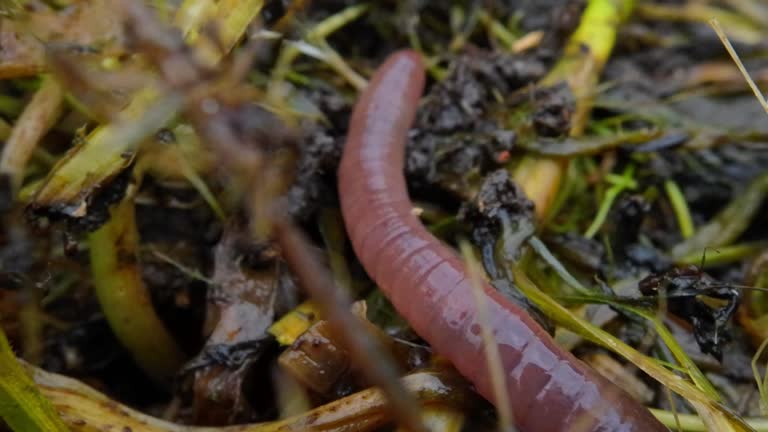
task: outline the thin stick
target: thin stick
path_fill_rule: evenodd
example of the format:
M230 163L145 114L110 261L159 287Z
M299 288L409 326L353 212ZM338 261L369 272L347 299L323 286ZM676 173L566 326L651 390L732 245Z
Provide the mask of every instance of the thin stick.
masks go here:
M470 246L466 241L462 241L459 246L470 276L477 309L477 314L485 349L485 356L490 374L499 420L499 430L506 432L514 431L513 420L510 408L511 404L509 395L505 386L504 371L499 350L491 328L486 305L486 298L481 285L481 276L479 267Z
M403 387L399 379L399 373L391 356L367 330L365 325L350 310L351 301L345 291L337 287L328 271L320 265L309 244L301 232L289 222L276 218L273 225L275 237L282 250L283 256L304 289L309 293L352 357L367 375L371 382L382 390L399 422L413 432L428 432L421 420L417 399Z
M759 88L749 74L727 36L716 18L709 19L710 26L714 29L726 49L734 61L750 87L766 113L768 114L768 103Z

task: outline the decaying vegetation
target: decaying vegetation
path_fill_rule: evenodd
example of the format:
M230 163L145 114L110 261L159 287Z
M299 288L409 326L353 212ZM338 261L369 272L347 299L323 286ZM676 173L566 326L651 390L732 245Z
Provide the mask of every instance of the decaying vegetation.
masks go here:
M509 413L497 412L412 331L365 274L350 248L338 206L335 178L353 103L373 70L392 50L409 46L424 55L431 76L407 148L406 175L418 215L433 233L461 251L477 274L528 309L561 343L637 398L673 431L768 431L768 377L764 352L768 343L768 204L768 117L751 91L768 85L768 5L758 0L343 1L271 0L10 0L0 4L0 425L15 431L265 431L490 430L509 426ZM743 65L743 75L710 23L718 23Z

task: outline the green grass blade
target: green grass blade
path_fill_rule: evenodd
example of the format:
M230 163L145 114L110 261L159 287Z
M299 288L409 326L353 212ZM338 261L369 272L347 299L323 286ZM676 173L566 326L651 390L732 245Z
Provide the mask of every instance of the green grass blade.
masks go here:
M49 401L42 396L33 382L18 362L4 333L0 329L0 416L14 432L67 432L67 428Z

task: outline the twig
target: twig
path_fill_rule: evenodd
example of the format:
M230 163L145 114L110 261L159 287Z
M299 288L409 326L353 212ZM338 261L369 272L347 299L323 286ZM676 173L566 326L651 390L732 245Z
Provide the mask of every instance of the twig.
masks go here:
M394 413L400 422L414 432L427 432L420 419L419 406L414 396L407 391L398 380L399 373L390 354L382 348L377 338L368 332L364 323L350 311L351 302L346 293L335 285L329 273L313 254L309 243L299 231L289 222L278 220L273 225L275 238L282 248L282 252L292 271L297 277L301 285L311 296L358 365L366 365L362 369L373 383L383 391L393 409Z
M481 329L485 353L485 357L492 382L494 397L499 419L499 431L510 432L514 431L513 418L510 408L511 404L510 397L506 387L505 374L498 345L491 329L486 302L486 297L481 285L481 278L480 269L469 244L464 241L460 243L461 252L470 274L472 289L475 300L478 319Z
M768 115L768 103L760 90L746 69L741 60L721 26L717 19L714 18L709 20L709 24L714 30L744 77L754 94L765 111Z

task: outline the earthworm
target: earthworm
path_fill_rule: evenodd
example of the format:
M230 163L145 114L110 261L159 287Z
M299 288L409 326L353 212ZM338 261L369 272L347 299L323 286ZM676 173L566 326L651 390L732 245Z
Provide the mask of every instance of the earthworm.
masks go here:
M413 213L403 172L405 145L425 83L424 67L419 54L407 50L392 54L376 72L357 102L352 115L338 176L339 195L345 224L355 252L366 271L418 334L440 354L450 360L484 398L494 402L490 371L486 367L485 352L473 294L473 285L464 263L455 252L429 233ZM498 345L515 425L522 431L663 431L667 430L646 408L570 353L558 346L548 333L522 309L483 282L487 319Z

